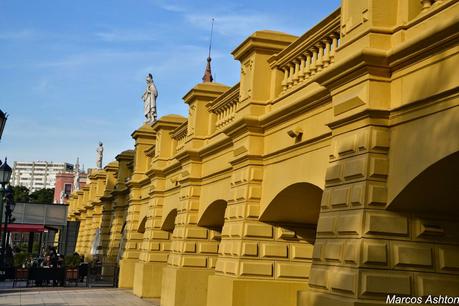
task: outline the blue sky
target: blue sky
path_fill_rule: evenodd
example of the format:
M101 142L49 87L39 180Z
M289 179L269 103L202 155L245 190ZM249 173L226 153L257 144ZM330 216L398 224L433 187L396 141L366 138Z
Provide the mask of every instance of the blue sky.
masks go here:
M340 6L338 0L310 1L299 0L283 1L227 1L87 0L70 1L58 0L0 0L0 109L10 114L0 145L0 157L8 156L10 163L16 160L26 161L39 160L74 162L78 155L87 168L95 166L95 152L99 139L105 143L104 164L114 159L116 154L134 146L129 134L143 123L143 103L141 99L145 86L145 75L151 71L159 91L158 110L160 116L170 113L185 115L188 111L181 98L202 78L206 61L211 19L215 17L212 70L217 82L233 85L239 80L239 65L229 53L253 31L267 29L300 35Z

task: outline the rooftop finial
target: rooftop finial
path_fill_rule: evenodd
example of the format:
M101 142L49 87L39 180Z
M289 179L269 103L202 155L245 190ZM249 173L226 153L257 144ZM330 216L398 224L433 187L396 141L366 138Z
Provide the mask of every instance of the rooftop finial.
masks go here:
M213 30L214 18L212 18L211 32L210 35L209 51L208 54L207 63L204 75L202 78L202 81L205 82L212 82L213 80L211 69L211 50L212 44Z

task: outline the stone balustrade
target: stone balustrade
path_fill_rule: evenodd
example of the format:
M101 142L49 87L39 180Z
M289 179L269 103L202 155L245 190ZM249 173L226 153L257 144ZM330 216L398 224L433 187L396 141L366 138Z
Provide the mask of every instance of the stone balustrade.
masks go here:
M234 120L239 102L239 83L232 88L226 92L221 96L211 103L209 110L216 115L216 121L215 125L217 131L220 130L231 123Z
M173 137L177 142L176 148L176 152L180 152L183 149L187 139L187 135L188 129L187 130L188 125L188 121L186 121L178 127L173 133Z
M339 46L340 36L340 10L337 10L317 25L300 37L293 43L274 57L273 67L282 71L284 76L281 83L282 89L281 93L283 94L299 84L307 82L316 74L333 64L335 60L335 55Z
M448 1L446 0L420 0L422 6L422 10L421 12L423 13L427 11L434 6L436 6L442 4L442 3Z

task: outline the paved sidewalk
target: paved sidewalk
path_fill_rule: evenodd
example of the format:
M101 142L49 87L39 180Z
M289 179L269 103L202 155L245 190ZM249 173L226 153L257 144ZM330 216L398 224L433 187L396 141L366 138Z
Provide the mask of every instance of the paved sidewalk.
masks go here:
M58 306L62 305L83 306L89 305L94 306L128 306L132 305L139 306L150 306L154 305L159 306L159 300L153 299L145 300L133 295L129 290L114 288L65 288L42 287L38 288L26 288L0 289L0 305L17 306L17 305L32 306L46 305L49 306Z

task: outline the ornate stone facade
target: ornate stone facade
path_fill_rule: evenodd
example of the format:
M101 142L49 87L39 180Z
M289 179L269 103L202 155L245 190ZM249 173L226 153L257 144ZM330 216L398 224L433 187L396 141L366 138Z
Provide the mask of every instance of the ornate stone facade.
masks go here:
M300 37L269 31L254 32L232 54L241 64L241 82L232 87L210 82L199 83L184 96L189 108L189 118L170 114L133 132L135 150L121 153L116 161L90 175L90 184L71 196L69 219L81 221L77 250L87 256L97 228L102 229L101 251L107 264L116 262L116 253L121 252L119 285L143 297L161 297L161 305L232 306L277 305L380 305L389 293L402 296L459 295L459 214L457 195L457 175L459 171L459 45L459 1L379 0L342 0L342 7Z

